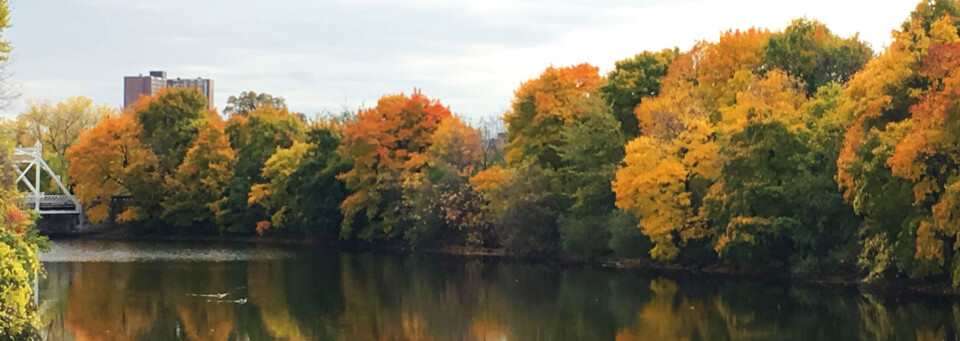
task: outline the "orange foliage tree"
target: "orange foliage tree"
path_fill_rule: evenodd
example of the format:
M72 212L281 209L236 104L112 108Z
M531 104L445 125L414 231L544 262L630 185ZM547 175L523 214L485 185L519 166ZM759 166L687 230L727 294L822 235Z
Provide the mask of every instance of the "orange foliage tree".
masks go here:
M932 260L943 265L949 251L960 251L960 184L957 179L960 161L960 72L956 71L960 65L960 38L950 16L944 16L931 25L931 43L918 74L931 82L930 90L919 98L918 102L910 107L910 118L902 138L896 144L892 155L886 162L894 175L907 179L913 186L913 205L920 210L921 217L916 229L916 247L915 258L923 260ZM954 285L960 284L960 269L953 272ZM960 258L954 258L951 262L955 264Z
M599 74L597 68L588 64L580 64L575 66L555 68L550 66L537 78L524 82L516 92L511 108L503 117L507 127L507 150L506 159L509 164L515 165L525 160L529 160L542 167L551 169L559 167L561 161L556 149L560 145L561 129L581 115L584 109L580 103L603 84L603 79Z
M115 196L132 196L135 200L116 218L121 222L137 220L146 218L143 205L150 204L140 196L158 189L159 177L154 170L157 166L157 157L150 149L144 148L141 138L141 125L137 122L135 113L125 113L118 116L106 117L97 125L81 134L76 144L67 150L67 156L71 165L69 171L77 197L87 208L88 218L95 223L103 221L108 217L111 198Z
M354 160L354 167L339 176L353 193L344 200L341 206L344 218L340 235L345 238L353 234L353 223L357 216L362 214L368 224L359 234L360 238L371 239L378 233L391 234L401 215L401 182L403 173L416 173L426 165L427 157L426 153L432 143L432 136L443 119L451 116L450 110L438 101L430 99L416 89L409 97L402 94L385 96L379 100L376 107L360 111L355 121L347 124L339 151L344 158Z

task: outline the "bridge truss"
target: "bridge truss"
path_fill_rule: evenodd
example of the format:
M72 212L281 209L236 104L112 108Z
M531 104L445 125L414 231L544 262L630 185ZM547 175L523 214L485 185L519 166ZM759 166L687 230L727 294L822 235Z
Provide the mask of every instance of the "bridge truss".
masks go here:
M34 147L18 147L14 149L14 160L18 177L17 183L22 184L29 190L22 203L23 208L33 209L42 215L71 214L82 215L82 206L78 200L62 182L60 178L49 166L42 157L42 145L38 141ZM50 194L42 192L41 173L47 173L58 186L58 193Z

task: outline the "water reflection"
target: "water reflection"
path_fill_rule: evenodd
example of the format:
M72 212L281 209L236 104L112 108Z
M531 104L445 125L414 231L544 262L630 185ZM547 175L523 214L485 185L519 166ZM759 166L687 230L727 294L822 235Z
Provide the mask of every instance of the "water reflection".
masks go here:
M229 258L166 257L199 247L174 244L150 245L150 251L167 256L132 261L119 253L110 253L109 261L96 261L89 250L110 249L110 245L96 242L72 242L66 250L54 244L57 260L45 263L47 277L41 284L41 308L45 335L52 340L586 340L846 339L935 340L956 338L960 319L960 303L942 300L884 301L852 293L838 293L737 281L712 281L696 278L649 276L588 267L562 269L491 259L439 257L402 257L368 254L344 254L244 246L211 245L216 250L240 256ZM63 262L72 250L81 250L84 262ZM147 246L126 244L134 251Z

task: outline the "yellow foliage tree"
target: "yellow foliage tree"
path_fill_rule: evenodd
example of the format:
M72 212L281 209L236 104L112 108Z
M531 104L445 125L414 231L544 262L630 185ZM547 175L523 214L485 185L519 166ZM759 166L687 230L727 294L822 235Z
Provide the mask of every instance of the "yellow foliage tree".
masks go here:
M635 110L643 135L628 144L624 161L612 184L617 206L640 217L639 226L655 245L650 254L657 260L673 260L679 253L678 243L707 237L712 233L707 227L705 211L699 206L709 187L717 180L724 163L718 151L726 138L740 130L749 122L788 118L792 124L802 124L797 110L806 98L794 89L793 83L785 73L774 70L761 77L756 74L764 62L763 45L770 33L765 30L726 31L716 43L701 42L673 62L663 80L660 93L657 97L644 100Z
M714 140L714 128L710 123L709 114L704 105L703 93L692 84L698 71L694 60L704 48L702 44L677 58L664 79L660 96L643 101L636 111L643 135L627 144L624 164L618 171L612 185L615 193L617 207L632 212L641 218L639 225L656 245L651 251L652 258L669 261L679 254L674 235L678 235L684 241L705 236L705 228L702 215L691 204L691 193L688 185L693 178L714 179L718 174L717 154L718 146Z
M251 189L248 200L249 205L257 204L265 207L270 215L270 221L260 221L257 225L257 233L262 234L269 228L279 228L285 225L285 216L287 212L286 201L291 199L286 193L287 186L291 176L299 167L303 157L312 146L311 144L297 141L290 148L280 149L265 162L262 175L269 182L262 184L255 184Z

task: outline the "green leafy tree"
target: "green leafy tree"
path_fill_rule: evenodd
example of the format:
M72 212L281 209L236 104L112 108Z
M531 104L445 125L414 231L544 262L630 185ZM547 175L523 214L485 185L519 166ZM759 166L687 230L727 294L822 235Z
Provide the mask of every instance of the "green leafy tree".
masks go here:
M260 106L268 104L278 109L287 109L286 100L282 97L275 97L266 93L257 93L253 91L248 91L236 96L230 96L227 101L227 105L223 112L224 115L232 115L236 114L246 116L251 112L255 110Z
M742 266L756 268L787 268L791 270L808 272L841 266L844 253L854 239L857 220L851 209L833 189L834 183L828 173L818 173L810 159L811 149L806 141L809 133L792 131L779 122L750 124L741 132L732 137L730 143L721 149L721 154L729 159L723 168L717 193L707 199L710 222L718 227L719 238L716 247L722 258L731 260Z
M765 70L779 69L803 81L807 94L813 95L819 87L832 82L843 84L870 59L873 53L868 44L862 41L855 35L846 39L836 36L823 24L815 20L797 19L782 31L772 34L764 47L766 59Z
M619 122L610 112L610 108L600 97L592 96L582 99L583 114L560 131L561 144L556 148L564 165L558 169L564 195L570 203L568 213L576 215L588 215L605 214L614 208L615 196L609 183L614 180L619 162L623 159L625 139L621 131Z
M299 116L284 109L279 109L269 105L264 105L251 112L248 116L234 115L227 121L226 130L232 148L237 152L237 162L234 172L234 176L229 185L227 199L221 202L217 211L217 219L221 232L246 234L253 233L258 222L265 221L269 219L261 206L249 207L248 203L251 189L254 185L266 183L262 176L262 170L265 163L278 149L286 149L302 139L304 123Z
M562 212L560 205L562 198L556 194L557 190L551 180L556 178L553 170L545 170L534 164L511 169L512 175L504 184L501 194L504 208L499 214L493 215L496 230L506 251L521 256L552 256L560 249L559 220Z
M291 175L288 191L292 192L293 200L287 203L291 216L290 220L304 235L324 238L328 240L337 240L343 218L339 206L349 194L345 184L336 177L352 168L352 160L343 159L337 151L342 137L342 126L338 125L314 126L308 130L306 140L311 146L304 155L297 170Z
M137 114L137 119L142 127L142 135L143 143L157 155L161 174L165 175L170 174L182 163L187 151L195 142L206 119L207 100L198 89L186 87L170 87L162 90L154 96L144 96L134 104L133 109Z
M608 104L597 96L583 98L583 114L561 130L561 142L558 151L564 165L558 169L558 187L563 196L562 208L564 216L558 223L560 230L563 249L570 254L586 257L596 256L604 252L607 248L609 232L605 224L614 208L615 196L611 187L620 161L623 157L625 140L620 128L620 122L611 114Z
M619 120L623 135L630 139L640 136L639 122L634 111L645 97L656 97L659 93L662 79L666 74L669 66L679 54L679 50L675 48L657 52L645 51L630 58L615 62L615 68L608 74L605 83L599 88L607 102L611 106L613 115Z

